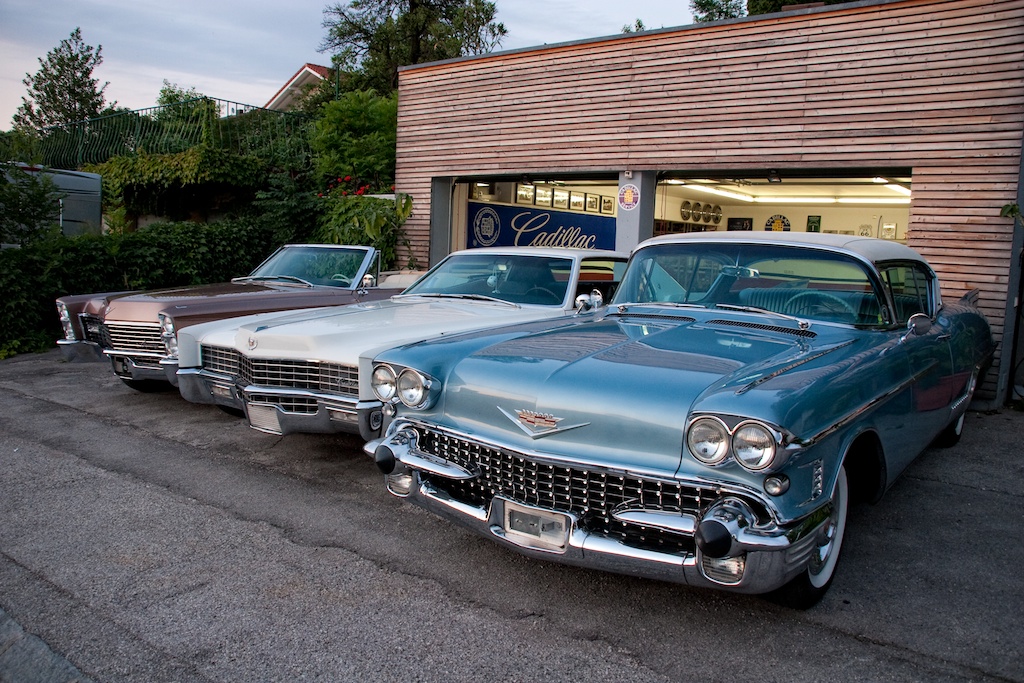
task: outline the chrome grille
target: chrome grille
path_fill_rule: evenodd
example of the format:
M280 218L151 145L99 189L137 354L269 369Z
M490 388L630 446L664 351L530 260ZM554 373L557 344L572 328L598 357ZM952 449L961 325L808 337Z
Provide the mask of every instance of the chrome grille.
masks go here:
M275 359L249 358L232 349L203 345L202 350L203 368L210 371L235 377L244 385L296 389L358 397L358 371L356 367L327 362Z
M692 514L699 517L701 511L716 498L714 491L673 482L642 478L594 469L561 466L532 460L523 455L486 446L439 431L420 428L419 444L422 450L479 473L476 479L458 481L423 473L422 477L460 501L474 506L485 507L496 494L533 506L572 513L579 517L581 526L589 531L612 538L635 547L673 553L693 552L692 537L615 520L611 513L619 506Z
M79 319L83 332L84 340L96 343L103 346L105 342L101 326L101 320L95 316L83 313L79 315Z
M202 368L215 373L237 377L239 373L239 354L236 350L227 348L205 345L201 345Z
M123 352L127 355L134 353L156 354L162 356L166 353L161 334L160 324L156 323L115 323L105 322L100 325L101 345L107 348Z
M253 404L265 404L275 406L288 413L315 414L319 411L316 398L276 395L254 394L248 397L249 402Z

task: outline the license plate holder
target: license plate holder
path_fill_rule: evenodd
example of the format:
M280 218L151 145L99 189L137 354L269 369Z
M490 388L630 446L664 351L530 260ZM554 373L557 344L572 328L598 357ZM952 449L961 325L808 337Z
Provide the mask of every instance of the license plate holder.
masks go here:
M527 547L557 552L564 552L568 546L568 540L572 522L571 517L564 513L525 505L502 498L503 506L501 529L501 536L514 543Z

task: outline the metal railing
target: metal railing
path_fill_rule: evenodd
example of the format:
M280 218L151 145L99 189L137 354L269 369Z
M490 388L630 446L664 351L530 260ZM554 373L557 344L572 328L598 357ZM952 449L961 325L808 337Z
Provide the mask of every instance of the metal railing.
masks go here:
M117 113L83 121L44 129L38 144L45 165L57 168L79 168L85 164L103 163L113 157L143 153L152 154L178 153L202 144L242 155L253 155L271 159L283 155L290 157L308 152L306 128L312 118L303 114L275 111L229 101L203 97L171 105Z

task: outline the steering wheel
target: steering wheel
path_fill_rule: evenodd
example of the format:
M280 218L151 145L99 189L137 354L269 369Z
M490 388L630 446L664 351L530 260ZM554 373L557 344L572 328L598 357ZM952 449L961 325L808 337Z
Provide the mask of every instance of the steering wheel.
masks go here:
M524 296L528 298L535 293L539 293L549 298L551 303L561 303L561 298L556 294L547 288L536 285L531 287L526 291Z
M331 276L331 280L340 282L346 286L350 286L352 282L350 278L345 275L341 273L337 273Z
M796 295L789 299L786 305L787 312L791 315L832 315L841 314L853 322L859 316L850 304L837 296L829 293L815 290L807 290Z

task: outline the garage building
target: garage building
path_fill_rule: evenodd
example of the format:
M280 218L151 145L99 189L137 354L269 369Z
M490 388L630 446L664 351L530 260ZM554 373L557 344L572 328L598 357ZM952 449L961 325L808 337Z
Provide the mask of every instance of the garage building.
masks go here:
M1018 333L1022 228L1000 212L1008 204L1024 205L1020 180L1024 131L1024 0L873 0L539 47L407 67L400 71L396 188L413 196L414 212L405 229L417 261L433 263L453 249L491 244L554 244L628 249L654 234L699 230L780 230L834 232L901 240L925 255L941 276L945 298L957 298L976 287L999 344L996 361L977 397L977 404L1002 405L1016 396L1013 366Z

